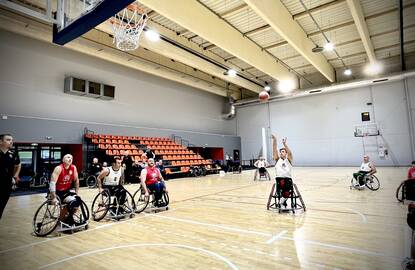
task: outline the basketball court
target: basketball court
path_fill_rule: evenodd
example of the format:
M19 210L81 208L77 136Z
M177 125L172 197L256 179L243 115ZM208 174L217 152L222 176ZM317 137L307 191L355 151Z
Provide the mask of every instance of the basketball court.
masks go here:
M0 269L369 269L409 269L405 264L411 261L413 233L407 221L409 199L400 199L399 185L408 178L408 169L415 158L414 120L415 96L415 15L415 2L411 0L276 0L171 0L0 0L0 57L3 63L0 74L0 134L11 134L21 163L20 181L15 187L0 220ZM45 194L55 186L50 182L54 168L60 164L67 153L72 155L80 177L79 195L88 209L79 215L81 221L64 230L67 203L56 203ZM97 176L89 171L94 157L115 171L113 162L116 156L131 159L130 177L124 187L131 195L130 212L111 216L112 209L124 207L108 193L109 202L100 201ZM160 162L168 193L158 200L155 190L146 195L136 172L148 167L150 153ZM270 181L255 168L257 160L267 161ZM41 228L51 222L55 225L44 236ZM370 174L359 179L352 179L357 171ZM106 208L102 220L96 218L101 208ZM291 167L285 175L286 163Z

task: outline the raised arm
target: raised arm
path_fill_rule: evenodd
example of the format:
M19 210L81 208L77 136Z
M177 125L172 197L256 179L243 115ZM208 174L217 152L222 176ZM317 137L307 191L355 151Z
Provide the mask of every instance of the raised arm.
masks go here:
M293 160L293 156L291 151L287 144L287 138L283 138L283 145L287 152L288 158L290 162L291 164Z
M273 148L273 157L275 161L276 159L276 162L279 158L278 152L277 137L275 134L272 134Z

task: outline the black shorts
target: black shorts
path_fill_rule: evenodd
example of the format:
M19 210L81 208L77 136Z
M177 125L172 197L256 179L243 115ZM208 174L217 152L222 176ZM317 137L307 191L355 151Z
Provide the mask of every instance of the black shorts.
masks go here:
M266 173L266 168L265 167L261 167L258 169L259 173L264 174Z
M65 190L61 191L56 191L56 196L61 200L59 201L63 204L67 204L74 200L76 200L75 196L77 196L75 192L73 192L70 190Z

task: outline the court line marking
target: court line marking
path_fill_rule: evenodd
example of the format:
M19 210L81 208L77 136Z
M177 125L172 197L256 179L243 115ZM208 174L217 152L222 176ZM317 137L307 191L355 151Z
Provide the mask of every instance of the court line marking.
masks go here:
M359 211L348 207L338 206L337 207L345 209L357 214L358 215L362 218L362 222L365 223L367 223L367 219L365 215Z
M270 244L272 243L284 235L289 231L286 230L284 230L282 231L276 235L275 235L269 239L266 243L266 244Z
M62 263L73 259L90 255L103 252L119 249L137 247L149 247L153 246L164 247L176 247L188 249L206 253L224 262L228 265L230 269L235 270L239 270L237 266L233 264L230 260L212 251L201 248L186 245L178 244L161 244L133 244L118 246L94 250L92 251L86 252L57 261L41 266L37 269L42 269Z
M364 250L357 248L325 243L317 241L300 239L295 239L292 237L281 236L280 239L290 240L296 242L301 242L314 245L335 249L345 251L376 256L385 257L390 257L402 259L405 257L400 256L388 255L383 253ZM223 225L219 225L202 222L186 219L164 216L157 215L151 214L147 214L150 216L163 219L166 219L199 225L217 228L225 230L245 233L254 234L264 236L272 236L272 234L268 233L242 229L238 228L230 227Z

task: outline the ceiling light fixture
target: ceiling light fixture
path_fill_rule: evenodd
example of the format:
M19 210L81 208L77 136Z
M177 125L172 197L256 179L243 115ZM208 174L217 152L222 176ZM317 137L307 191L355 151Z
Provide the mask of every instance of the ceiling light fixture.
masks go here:
M325 44L324 47L324 51L330 52L334 50L334 44L330 42L329 42Z
M145 35L147 39L153 42L159 41L160 39L160 34L153 30L147 30L146 32L145 30Z

